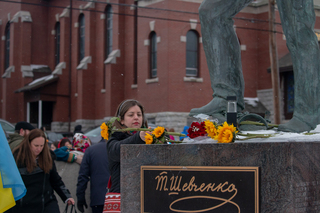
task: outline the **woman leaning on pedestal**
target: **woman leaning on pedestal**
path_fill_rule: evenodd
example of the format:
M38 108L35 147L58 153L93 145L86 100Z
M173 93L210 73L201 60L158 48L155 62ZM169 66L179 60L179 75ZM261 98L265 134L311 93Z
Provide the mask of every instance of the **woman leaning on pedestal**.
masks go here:
M68 205L74 205L74 200L71 196L69 191L65 186L61 178L57 172L55 164L51 154L43 131L39 129L34 129L27 135L18 147L13 150L13 154L23 181L27 189L27 192L25 196L16 202L16 206L7 211L7 213L48 213L60 213L58 204L55 196L54 191L58 194L63 201L68 203Z
M141 131L139 132L114 132L110 138L107 142L108 159L109 163L109 168L111 176L111 184L109 180L109 192L106 196L106 200L103 213L110 211L114 212L116 208L120 213L120 190L121 192L120 183L120 146L123 144L145 144L145 134L147 133L151 134L151 132ZM113 125L118 129L131 128L146 128L147 124L144 113L144 107L136 100L129 99L124 101L119 105L115 116L120 118L120 121L116 120ZM118 197L118 202L114 202L114 199L108 200L109 197Z

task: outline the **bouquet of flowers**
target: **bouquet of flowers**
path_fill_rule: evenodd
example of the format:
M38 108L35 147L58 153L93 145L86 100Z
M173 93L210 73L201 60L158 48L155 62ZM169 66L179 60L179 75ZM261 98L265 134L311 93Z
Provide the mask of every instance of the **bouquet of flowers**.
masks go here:
M188 130L188 136L191 138L195 138L201 136L207 136L213 139L218 141L218 143L231 143L235 141L236 137L236 133L238 133L237 129L233 125L233 124L229 125L226 121L221 126L216 123L209 120L206 120L200 123L196 122L192 123L190 128Z

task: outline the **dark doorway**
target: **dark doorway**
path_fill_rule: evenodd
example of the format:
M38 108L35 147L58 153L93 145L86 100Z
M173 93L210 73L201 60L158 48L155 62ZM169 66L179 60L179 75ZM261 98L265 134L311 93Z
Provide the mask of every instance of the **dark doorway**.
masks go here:
M46 129L47 130L51 130L51 124L53 120L53 108L54 102L46 101L42 101L42 127L43 125ZM39 102L30 102L30 123L36 125L38 128L39 110Z

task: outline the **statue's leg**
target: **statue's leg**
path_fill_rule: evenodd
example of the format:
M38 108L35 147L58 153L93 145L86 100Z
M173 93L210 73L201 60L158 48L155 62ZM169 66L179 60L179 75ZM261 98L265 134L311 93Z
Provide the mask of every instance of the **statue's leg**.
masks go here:
M227 106L226 96L237 96L238 106L238 111L242 111L244 107L244 83L242 71L241 60L240 45L233 26L233 17L242 9L249 4L253 0L204 0L199 8L199 14L201 25L201 30L203 41L203 45L206 57L210 75L211 84L213 91L213 99L206 105L200 108L195 108L190 111L190 115L203 114L211 115L225 120L225 117L221 116L226 110Z
M282 131L298 132L309 131L316 127L320 120L320 52L317 38L314 32L315 16L313 4L313 0L278 0L277 2L280 14L282 25L287 41L287 46L291 54L293 63L294 79L294 109L293 118L288 123L279 125L279 130Z

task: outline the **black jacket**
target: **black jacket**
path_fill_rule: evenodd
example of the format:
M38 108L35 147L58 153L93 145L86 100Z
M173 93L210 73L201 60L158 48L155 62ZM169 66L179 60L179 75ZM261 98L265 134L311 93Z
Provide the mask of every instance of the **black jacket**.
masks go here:
M24 197L17 201L15 206L7 211L9 213L46 213L57 212L58 208L59 209L56 198L54 194L54 190L58 194L63 201L65 201L69 198L71 198L70 192L65 186L61 178L57 172L56 167L53 160L53 166L49 173L45 173L40 167L36 167L32 173L28 173L26 167L19 165L18 166L19 171L21 175L23 181L27 189L27 193Z
M90 206L104 205L105 195L107 191L107 186L110 174L109 173L107 152L105 139L99 142L99 143L89 147L86 150L81 163L79 173L77 185L77 197L78 201L81 200L85 200L85 193L87 186L88 181L90 180Z
M120 192L120 146L124 144L142 144L146 143L140 138L139 133L139 132L131 136L127 133L119 132L115 132L108 141L107 144L108 156L110 175L111 173L111 179L112 185L110 191L111 192L121 193Z

